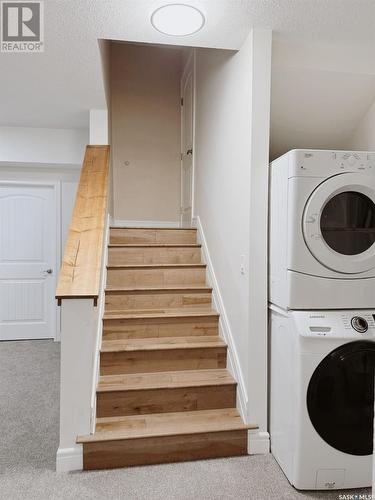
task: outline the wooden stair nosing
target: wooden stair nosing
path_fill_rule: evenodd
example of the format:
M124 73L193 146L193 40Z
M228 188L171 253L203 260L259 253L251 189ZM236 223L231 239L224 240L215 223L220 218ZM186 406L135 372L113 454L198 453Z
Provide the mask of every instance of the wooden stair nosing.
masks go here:
M139 294L144 293L191 293L212 292L213 288L205 285L200 286L198 285L190 285L182 286L173 286L157 287L153 286L149 287L142 286L138 287L109 287L105 289L105 294L119 294L124 293L128 294L137 293Z
M77 437L77 443L99 442L116 440L139 439L143 439L151 437L162 437L179 435L184 436L195 434L201 434L241 430L255 429L259 427L254 424L244 424L238 412L234 407L227 409L203 410L155 414L135 415L120 417L108 417L98 418L96 423L99 428L94 434Z
M237 386L237 382L226 369L208 369L204 370L190 370L162 372L141 373L131 374L103 375L99 377L99 381L96 392L101 393L125 391L156 390L166 389L219 386L228 385Z
M111 320L142 319L153 319L176 318L209 318L207 317L215 318L219 318L219 313L213 310L206 310L202 309L201 311L196 310L192 311L184 310L174 310L172 309L167 312L161 310L157 312L153 311L148 313L143 312L141 313L128 313L123 311L113 314L105 313L103 316L103 321Z
M109 243L108 246L110 248L127 248L131 249L142 248L153 248L151 249L160 248L201 248L202 244L184 243L186 244L180 243L182 244L174 243L176 244L170 243L166 244L158 243L136 243L132 244L120 243Z
M140 339L110 340L103 340L100 353L121 352L157 351L193 349L201 349L227 347L227 344L218 336L198 336L200 337L195 336L191 337L176 337Z
M120 264L115 264L107 265L107 270L125 269L127 270L150 269L191 269L189 268L196 269L194 268L202 269L207 267L207 265L203 263L195 263L161 264L157 264L151 263L153 264L126 264L128 265Z
M163 227L137 226L133 227L125 226L109 225L110 229L120 229L125 230L123 229L136 230L148 230L152 231L155 230L159 231L161 230L170 231L174 231L178 230L183 231L195 231L196 233L197 229L195 228L191 228L171 227Z

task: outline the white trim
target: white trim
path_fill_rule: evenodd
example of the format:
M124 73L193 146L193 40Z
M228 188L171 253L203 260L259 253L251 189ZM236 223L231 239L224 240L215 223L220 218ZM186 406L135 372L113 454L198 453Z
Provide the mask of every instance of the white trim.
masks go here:
M77 445L70 448L58 448L57 452L56 461L56 472L67 472L75 470L83 470L83 449L82 445Z
M99 378L100 358L100 352L102 340L103 327L103 323L102 319L104 314L105 304L105 296L106 280L107 276L106 269L108 258L109 229L111 216L107 213L106 225L103 240L103 252L101 268L101 277L99 295L98 299L96 339L94 355L93 368L92 395L91 393L91 409L90 416L91 420L90 425L91 433L95 433L96 417L96 390Z
M53 196L55 208L55 216L54 220L55 226L55 259L53 272L54 286L55 290L57 286L57 278L59 273L61 260L62 228L61 193L61 181L57 181L51 180L52 181L7 180L0 180L0 186L16 186L31 187L51 187L53 190ZM53 337L54 341L60 341L60 310L56 300L55 307L55 314L53 320Z
M203 228L199 216L193 218L193 227L197 227L197 233L198 241L202 246L202 257L204 262L207 266L207 280L209 284L213 289L212 295L213 305L220 315L219 324L219 332L222 337L228 346L228 369L236 380L237 384L237 407L244 421L247 422L247 412L248 398L245 386L243 373L241 368L238 354L223 300L210 256Z
M197 61L196 52L196 47L193 50L193 138L192 140L193 144L192 173L191 198L192 206L191 210L192 210L191 214L192 220L195 216L195 187L196 165L196 157L195 153L196 147L196 93L197 95L196 88L196 77L197 73L196 68L196 59Z
M58 277L62 260L62 254L64 250L62 247L62 240L63 242L62 233L62 183L59 179L55 184L56 185L55 190L56 226L56 254L54 274L55 278L55 291L57 286ZM61 310L56 300L56 306L55 333L54 342L60 342L61 338Z
M270 452L270 436L268 432L264 432L255 430L248 430L248 454L252 455L259 454L266 454Z
M124 220L114 219L111 224L112 226L119 227L148 227L152 228L154 227L159 228L157 227L164 228L180 228L180 221L168 221L146 220L142 220L138 221L134 220Z
M180 98L183 98L186 79L191 73L192 77L192 148L193 152L192 157L191 194L191 222L194 215L194 210L195 192L194 188L195 184L195 107L196 85L196 49L192 48L184 68L180 82ZM180 108L181 112L180 121L181 125L180 144L181 157L180 164L180 225L182 226L183 223L182 218L183 217L182 210L183 188L183 161L184 129L183 130L184 123L183 117L184 117L182 105Z

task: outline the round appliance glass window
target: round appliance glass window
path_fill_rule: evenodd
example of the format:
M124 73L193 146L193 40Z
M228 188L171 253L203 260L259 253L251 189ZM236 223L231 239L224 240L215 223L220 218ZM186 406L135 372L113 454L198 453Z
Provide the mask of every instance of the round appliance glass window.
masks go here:
M375 241L375 205L371 199L365 195L361 193L353 191L347 191L336 195L329 200L324 207L321 215L320 224L320 228L324 239L329 246L331 248L337 252L346 255L354 255L362 253L372 246Z
M367 341L356 341L341 346L325 357L315 370L309 383L307 394L307 407L310 419L316 431L324 441L334 448L348 454L355 455L371 455L373 448L374 387L375 342Z

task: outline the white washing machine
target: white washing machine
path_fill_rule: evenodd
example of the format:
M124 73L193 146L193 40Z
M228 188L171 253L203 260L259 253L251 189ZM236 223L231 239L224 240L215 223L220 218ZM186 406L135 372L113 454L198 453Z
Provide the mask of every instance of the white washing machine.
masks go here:
M271 350L270 369L271 388L270 399L270 420L271 450L292 485L299 489L333 489L366 487L371 485L374 401L375 328L375 310L368 310L289 312L273 307L270 311Z
M269 237L270 278L269 289L271 303L286 309L320 309L375 308L375 153L360 152L293 150L271 163L270 170L270 228Z

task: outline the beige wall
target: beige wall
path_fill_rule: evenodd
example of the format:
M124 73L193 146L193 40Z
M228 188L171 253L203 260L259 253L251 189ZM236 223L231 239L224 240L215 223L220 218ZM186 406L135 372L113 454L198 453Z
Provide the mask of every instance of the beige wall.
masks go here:
M365 115L361 120L350 138L348 142L348 148L351 149L356 150L375 151L375 100Z
M178 221L180 205L180 99L181 51L175 49L131 44L113 43L111 49L110 87L111 101L111 124L114 203L114 216L116 220L153 221Z

